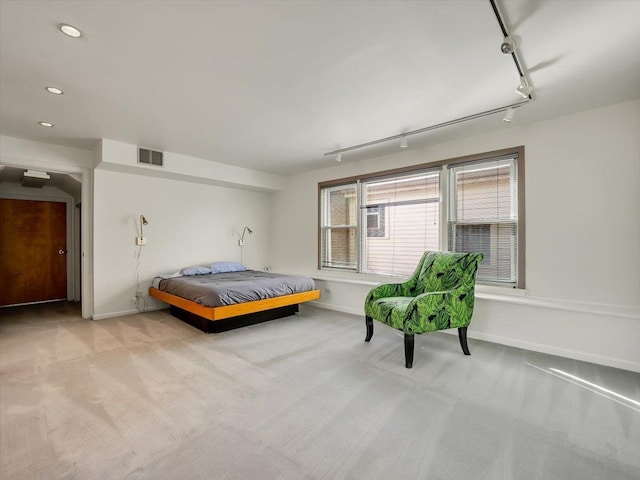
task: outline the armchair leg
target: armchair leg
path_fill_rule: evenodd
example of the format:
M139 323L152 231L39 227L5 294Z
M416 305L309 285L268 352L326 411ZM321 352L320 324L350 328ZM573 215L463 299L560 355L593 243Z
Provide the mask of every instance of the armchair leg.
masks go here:
M412 368L414 352L414 334L406 334L405 332L404 339L405 361L406 368Z
M470 355L470 352L468 348L467 341L467 327L460 327L462 328L458 328L459 340L464 354L466 355Z
M366 335L365 342L369 342L371 339L373 335L373 320L370 316L365 316L366 331Z

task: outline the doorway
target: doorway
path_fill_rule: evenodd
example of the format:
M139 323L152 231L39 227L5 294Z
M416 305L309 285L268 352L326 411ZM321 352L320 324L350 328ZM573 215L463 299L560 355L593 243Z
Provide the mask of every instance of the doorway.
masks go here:
M0 199L0 253L0 272L0 306L67 299L67 205L63 202L10 199Z

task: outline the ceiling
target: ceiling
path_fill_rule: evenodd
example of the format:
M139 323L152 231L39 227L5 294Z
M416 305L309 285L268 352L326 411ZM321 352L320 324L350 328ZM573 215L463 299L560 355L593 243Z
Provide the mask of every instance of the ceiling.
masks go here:
M90 150L100 137L283 175L334 164L323 153L459 118L517 102L518 73L510 56L501 53L502 34L488 0L452 1L128 1L32 1L0 0L0 134ZM499 114L408 138L411 148L543 119L640 97L640 1L504 0L497 2L510 32L522 38L519 55L535 89L533 102L517 110L515 121L507 126ZM398 149L395 142L343 155L343 162L378 155ZM74 40L57 31L58 23L70 23L83 31L83 37ZM60 87L65 95L56 96L45 92L44 86ZM52 129L37 125L42 120L56 124Z
M69 175L49 172L50 179L44 184L49 187L55 187L72 196L76 202L79 202L81 198L81 182ZM26 170L20 168L6 167L0 165L0 184L2 183L21 184Z

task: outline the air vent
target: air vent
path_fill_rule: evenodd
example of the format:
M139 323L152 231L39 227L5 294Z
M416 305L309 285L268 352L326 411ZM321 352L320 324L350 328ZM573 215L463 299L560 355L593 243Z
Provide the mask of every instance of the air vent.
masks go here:
M155 151L142 148L139 148L138 153L138 163L146 164L148 165L163 166L163 152Z

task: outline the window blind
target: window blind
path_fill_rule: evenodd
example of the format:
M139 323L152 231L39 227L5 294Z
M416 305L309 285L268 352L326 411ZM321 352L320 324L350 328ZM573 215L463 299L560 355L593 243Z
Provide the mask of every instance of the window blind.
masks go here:
M455 165L450 167L449 180L449 226L448 231L449 249L453 251L478 252L485 254L478 271L478 280L506 284L516 284L518 277L518 211L517 156L512 156Z
M423 172L417 174L392 176L387 178L363 181L361 185L362 195L361 220L368 233L360 236L360 272L373 273L399 275L408 275L412 273L425 250L439 250L440 202L439 171Z

